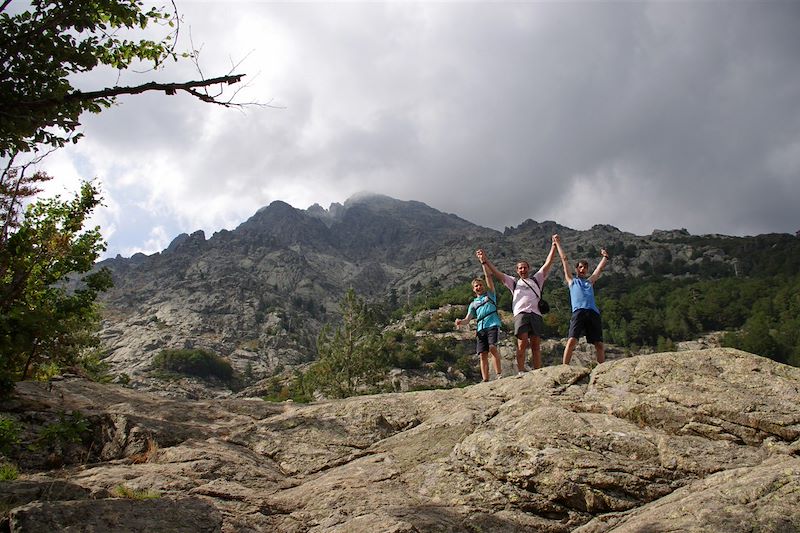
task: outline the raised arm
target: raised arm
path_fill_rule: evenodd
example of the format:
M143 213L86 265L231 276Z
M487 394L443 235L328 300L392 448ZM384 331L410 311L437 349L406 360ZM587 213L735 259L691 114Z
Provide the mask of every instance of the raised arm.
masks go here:
M554 234L552 237L555 246L559 255L562 264L565 281L569 284L571 283L572 279L571 271L569 266L568 259L561 245L560 241L560 237L558 234Z
M601 249L601 253L602 257L596 268L592 274L589 278L589 281L593 284L600 276L609 261L609 255L606 249Z
M554 260L556 252L556 244L557 243L553 242L547 257L542 267L542 270L546 279L548 275Z
M487 268L498 280L502 282L505 276L505 275L496 268L488 259L484 250L480 249L475 253L481 263L485 273ZM489 277L487 273L487 285Z
M494 277L489 269L488 265L488 261L482 259L481 263L485 280L486 280L487 290L491 292L495 292L495 287L493 277Z

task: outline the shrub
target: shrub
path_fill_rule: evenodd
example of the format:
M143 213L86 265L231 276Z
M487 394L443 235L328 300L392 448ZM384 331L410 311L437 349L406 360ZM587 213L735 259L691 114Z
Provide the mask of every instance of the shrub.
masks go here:
M68 416L62 412L59 416L59 422L48 424L43 427L38 438L38 442L52 447L72 443L80 443L85 435L89 432L89 421L78 411L74 411Z
M17 467L15 465L8 463L0 463L0 481L12 481L17 479L19 474Z
M403 369L419 369L422 365L422 361L418 353L414 350L415 346L410 350L405 348L399 350L391 355L389 359L392 366Z
M467 380L472 379L476 377L478 373L478 367L479 361L476 361L474 357L466 354L459 357L456 362L455 367L462 372Z
M228 361L210 352L198 349L173 349L169 350L163 350L154 357L152 365L154 368L183 374L196 376L205 379L214 377L226 381L230 380L233 375L233 369Z
M20 439L19 435L21 430L20 425L12 419L0 417L0 453L7 455L11 452L12 447L17 445L20 443Z
M446 373L448 369L448 365L442 357L437 357L433 363L433 366L434 370L441 372Z
M426 363L435 361L437 358L447 362L454 362L461 355L461 351L455 342L445 339L425 338L418 344L417 351L422 361Z
M288 382L283 382L276 377L270 379L266 395L262 397L263 400L271 402L282 402L288 400L300 403L309 403L313 399L305 392L303 384L303 374L298 371L296 371L292 379Z
M84 355L78 360L78 364L85 372L88 377L93 381L101 383L110 383L115 377L109 374L110 364L102 359L101 358L101 354L96 351Z

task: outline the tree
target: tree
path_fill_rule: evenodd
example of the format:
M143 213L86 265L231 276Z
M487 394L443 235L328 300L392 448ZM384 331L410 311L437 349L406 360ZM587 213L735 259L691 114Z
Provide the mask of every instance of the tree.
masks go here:
M74 364L83 349L96 344L93 328L98 322L96 296L111 285L110 273L104 269L90 273L79 280L71 279L75 275L90 272L104 245L98 228L83 230L85 219L100 202L99 193L91 183L84 183L79 194L70 201L64 202L58 197L31 203L15 231L9 235L0 248L0 356L0 377L8 390L9 381L30 378L38 366L52 362L61 366Z
M722 340L722 345L737 348L758 355L769 358L782 363L786 363L787 358L783 348L775 339L772 335L772 330L769 317L761 313L754 313L747 321L740 332L730 332L725 335Z
M220 99L220 87L241 81L243 75L237 74L180 83L148 83L131 87L114 87L91 91L76 90L73 85L77 75L84 74L102 66L120 70L128 69L136 60L151 64L158 69L165 61L178 59L175 47L179 25L178 12L154 7L144 12L142 0L32 0L28 10L15 15L5 13L11 0L0 0L0 119L0 157L14 157L17 153L35 151L39 146L61 147L69 140L76 142L82 134L73 134L80 124L79 117L85 111L97 113L113 104L116 97L123 94L136 94L153 90L171 94L184 91L204 101L226 105L237 105ZM143 39L136 41L123 38L124 31L142 30L154 24L170 28L171 33L161 41ZM208 92L208 87L217 87L215 95Z
M339 398L351 396L370 388L386 369L386 363L381 346L382 340L379 327L372 310L363 299L359 298L351 287L344 296L340 304L342 323L334 330L327 324L318 337L319 360L306 373L304 384L312 390L317 390L330 397Z
M91 183L84 183L72 201L57 199L33 201L40 183L51 178L43 173L27 174L28 169L54 150L81 138L79 117L86 111L97 113L114 104L116 96L156 90L172 95L181 90L203 101L227 106L240 105L221 98L224 85L240 82L244 75L232 74L206 80L198 68L201 80L178 83L154 83L86 91L75 89L82 75L101 67L123 71L140 62L158 69L167 61L189 56L197 64L197 53L178 54L175 50L180 18L173 2L171 10L155 7L145 11L142 0L31 0L24 11L9 15L11 0L0 0L0 157L3 161L0 177L0 392L8 391L11 381L34 376L45 364L66 365L74 364L83 350L98 343L94 330L99 320L96 296L112 284L108 270L92 271L100 252L106 248L98 228L84 229L86 219L101 200L99 191ZM150 26L163 26L168 33L162 41L126 38Z

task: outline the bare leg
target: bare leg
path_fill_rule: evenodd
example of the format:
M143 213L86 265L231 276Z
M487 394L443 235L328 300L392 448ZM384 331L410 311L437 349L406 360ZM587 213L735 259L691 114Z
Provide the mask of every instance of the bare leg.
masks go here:
M563 364L569 365L571 360L572 353L577 343L578 339L574 337L570 337L568 340L564 350L563 359Z
M532 368L537 369L542 368L541 346L541 342L540 337L536 336L531 336L530 340L532 356Z
M517 352L516 356L518 369L519 372L525 372L525 360L526 350L529 344L528 333L520 333L517 339Z
M603 363L605 359L604 346L603 342L595 342L594 345L596 349L596 355L598 364L599 363Z
M492 355L494 363L495 372L498 377L502 375L501 364L501 360L496 346L492 345L490 348L490 352Z
M486 352L480 352L480 368L483 382L489 381L489 374L488 353Z

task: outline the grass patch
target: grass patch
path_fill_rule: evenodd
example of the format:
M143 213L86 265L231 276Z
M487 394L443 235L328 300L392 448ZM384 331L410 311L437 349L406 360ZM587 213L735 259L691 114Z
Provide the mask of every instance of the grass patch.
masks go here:
M2 463L0 466L0 481L12 481L17 479L19 475L18 469L15 465L8 463Z
M124 485L118 485L112 490L112 494L117 497L135 500L140 500L157 499L161 497L161 493L157 491L146 489L133 489Z

